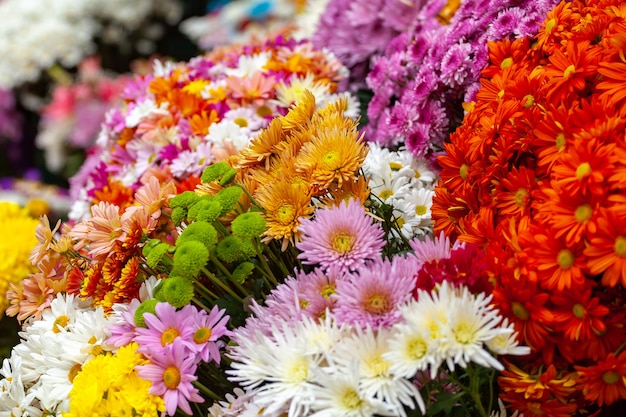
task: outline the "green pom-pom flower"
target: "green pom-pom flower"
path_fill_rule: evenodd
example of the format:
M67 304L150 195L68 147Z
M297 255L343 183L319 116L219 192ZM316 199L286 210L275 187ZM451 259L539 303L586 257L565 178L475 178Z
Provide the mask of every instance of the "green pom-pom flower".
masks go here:
M161 243L163 243L158 239L151 239L147 241L142 249L142 252L143 256L148 256L152 250L154 248L160 244Z
M233 281L239 284L243 284L254 269L254 264L250 262L244 262L239 264L236 269L232 272L231 276Z
M219 242L217 246L216 251L218 258L224 261L229 263L238 261L246 258L246 254L244 250L244 244L241 238L232 235L226 237Z
M184 191L184 192L174 197L170 201L170 208L179 208L188 209L192 205L197 202L200 198L197 194L191 191Z
M149 252L146 257L146 262L150 268L156 268L158 264L159 264L170 247L167 243L160 242L152 248Z
M222 207L222 211L220 216L223 216L235 209L236 206L243 192L240 188L234 186L228 187L221 189L215 197L215 199L221 203Z
M156 314L156 310L155 310L158 300L154 299L150 299L152 300L147 300L140 304L135 311L134 315L135 327L146 327L144 319L144 314L149 313Z
M226 172L222 177L219 182L219 184L223 187L232 183L234 180L236 176L237 172L235 169L231 169L231 170Z
M175 225L178 226L181 224L187 215L187 213L185 209L181 207L177 207L172 210L171 217L172 220Z
M174 266L170 275L189 277L196 277L200 271L206 264L209 258L209 251L202 242L190 240L177 245L174 257Z
M201 177L202 183L208 183L213 181L220 180L221 181L224 177L228 177L231 175L231 171L236 171L228 163L224 162L219 162L211 165L206 168Z
M201 220L211 222L217 219L221 214L223 210L222 205L219 201L215 200L213 196L203 196L201 200L196 203L189 209L188 218L193 221Z
M205 221L199 221L192 223L182 231L181 235L177 238L177 246L188 241L197 241L202 243L209 251L213 249L217 243L218 237L216 229L212 225Z
M231 229L233 234L245 238L250 238L259 237L265 230L266 226L266 222L262 215L258 212L247 212L249 213L244 213L236 217L231 224Z
M154 291L155 298L159 301L167 302L176 308L180 308L190 303L194 295L194 287L192 282L185 278L178 276L171 276L168 278L161 281Z

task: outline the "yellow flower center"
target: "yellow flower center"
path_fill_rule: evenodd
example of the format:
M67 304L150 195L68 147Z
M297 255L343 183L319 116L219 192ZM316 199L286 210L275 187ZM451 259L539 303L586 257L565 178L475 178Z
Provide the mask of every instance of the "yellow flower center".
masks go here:
M546 27L545 31L546 35L551 33L554 28L555 27L557 22L555 18L552 18L546 22Z
M590 205L588 204L584 204L577 207L574 213L574 216L577 222L582 224L590 220L592 216L592 209Z
M332 169L338 165L340 161L340 155L338 151L334 150L333 150L326 153L322 156L321 161L326 168Z
M372 358L366 362L366 367L370 375L375 376L383 376L387 374L389 369L390 363L384 359L380 356L375 356L377 357Z
M392 162L389 163L389 165L392 171L397 171L404 167L403 166L401 163L400 163L392 161Z
M588 162L584 162L577 167L576 172L575 174L577 179L581 179L586 176L590 175L592 171L590 164Z
M174 340L180 335L179 331L175 328L169 328L162 333L161 340L162 346L165 346L173 343Z
M572 308L572 311L575 317L579 319L580 319L584 318L585 314L585 308L580 303L576 303Z
M335 289L336 289L335 285L327 284L329 285L325 285L320 291L320 293L324 298L329 299L331 295L335 293Z
M165 369L163 376L163 381L165 386L170 390L176 390L180 383L181 377L179 369L175 366L170 366Z
M365 310L371 313L376 314L380 314L389 311L389 303L386 296L382 294L373 294L365 301L363 306Z
M352 235L344 232L339 232L334 235L331 240L332 248L337 252L344 255L352 250L356 238Z
M200 327L194 334L193 339L195 343L199 344L203 344L207 342L210 338L212 334L212 330L210 328L204 327Z
M616 372L612 370L605 372L602 376L602 380L607 384L612 384L616 383L621 379L619 374Z
M233 122L242 128L248 127L249 123L248 123L247 119L246 119L242 117L239 117L235 119L234 118Z
M405 224L406 223L404 218L400 217L395 222L397 227L401 229Z
M557 255L557 262L560 268L564 270L567 270L571 268L574 264L575 259L571 251L567 249L562 249Z
M420 170L414 169L414 178L417 179L421 178L421 173L418 171Z
M415 211L416 214L421 216L426 214L428 210L426 206L424 205L417 205Z
M575 70L575 66L572 64L565 69L563 76L564 78L568 78Z
M258 116L263 117L265 117L270 115L273 113L272 109L267 106L262 106L258 108L256 112Z
M72 383L74 379L81 370L82 368L81 364L75 363L70 369L68 373L68 379L70 383Z
M508 57L503 60L502 61L500 67L501 65L501 69L504 69L509 67L512 66L513 62L514 62L512 58L510 57Z
M293 220L295 215L295 207L290 204L283 204L278 208L277 213L277 218L279 222L284 225L290 224Z
M341 402L346 408L351 409L357 409L362 405L362 401L357 392L353 389L347 389L343 394L341 398Z
M455 330L455 338L458 343L463 344L467 344L472 342L474 338L473 336L474 334L471 327L468 323L463 322L458 325Z
M415 338L410 340L406 347L406 355L410 358L414 360L418 360L425 356L427 350L427 346L425 342L422 338Z
M530 316L528 311L524 305L518 302L513 302L511 305L512 311L514 315L518 318L522 320L528 320Z
M52 330L55 333L60 333L61 329L62 329L68 325L69 321L69 317L66 315L61 315L56 318L53 323Z
M529 95L524 96L522 100L523 106L524 108L528 108L534 105L534 96L533 96L529 94Z
M514 199L517 205L521 207L523 207L527 205L529 199L528 197L529 195L527 190L525 189L518 189L516 193L515 194Z
M556 146L559 151L565 146L566 142L566 140L565 135L561 132L557 134L555 141Z
M622 258L626 258L626 237L622 236L618 236L615 240L614 246L614 250L617 255Z
M383 190L379 195L379 198L382 200L386 200L389 198L393 195L393 191L388 189L387 190Z
M464 180L468 177L467 176L469 170L469 166L467 164L463 164L460 168L459 172L462 179Z
M288 380L291 382L303 382L307 380L309 367L308 364L304 358L298 358L290 364L287 369Z
M502 99L505 93L505 91L504 90L500 90L497 95L498 98L501 99Z

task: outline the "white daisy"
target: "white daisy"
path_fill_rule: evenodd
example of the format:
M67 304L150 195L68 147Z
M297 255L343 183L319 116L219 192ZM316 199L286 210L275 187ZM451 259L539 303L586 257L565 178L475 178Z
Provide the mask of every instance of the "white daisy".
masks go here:
M411 204L416 217L419 221L419 227L425 231L429 231L433 227L432 214L432 206L434 194L434 191L427 188L413 188L404 196L404 200Z
M5 358L0 373L4 378L0 380L0 415L5 416L12 416L19 417L23 416L40 417L42 412L35 398L35 393L26 389L20 373L21 363L21 357L12 354L11 358Z
M371 193L377 197L385 203L389 202L391 199L396 198L400 199L410 191L410 187L407 178L403 176L399 176L392 179L372 176L369 183Z
M360 385L365 395L383 401L389 409L394 410L395 415L405 416L404 405L414 409L417 402L423 414L425 410L425 405L414 384L406 378L396 376L390 372L391 362L384 358L383 354L389 350L389 340L393 333L390 329L380 328L375 331L370 328L362 329L357 327L352 337L345 338L337 345L332 354L332 361L336 367L336 371L340 373L347 373L352 363L355 359L359 365Z
M129 128L137 127L141 121L153 115L161 114L164 115L168 115L169 111L167 110L169 103L166 102L162 103L158 106L154 100L150 99L145 99L144 101L133 103L130 106L125 119L125 125Z
M401 235L408 239L413 239L416 235L416 230L419 230L420 220L415 213L416 213L415 206L406 200L394 198L388 201L387 203L394 207L393 213L395 220L396 226L399 230ZM396 237L400 237L396 229L392 229L392 234Z
M257 131L267 126L267 120L259 116L252 108L248 107L241 107L234 109L230 110L225 113L222 120L232 121L241 127L246 128L253 132Z

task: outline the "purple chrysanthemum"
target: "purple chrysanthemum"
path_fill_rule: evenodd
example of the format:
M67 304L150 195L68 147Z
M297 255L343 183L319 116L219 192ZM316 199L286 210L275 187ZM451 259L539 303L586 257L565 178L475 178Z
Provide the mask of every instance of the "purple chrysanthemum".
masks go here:
M314 220L302 219L299 229L302 234L302 241L296 245L301 253L297 256L306 264L313 265L318 264L323 268L329 269L336 267L343 271L353 271L363 266L366 262L380 258L381 250L385 243L383 239L384 233L378 224L374 223L371 217L367 215L364 208L358 200L352 200L348 202L342 202L339 206L316 211L316 216Z
M333 297L336 301L334 312L338 324L358 325L364 328L368 326L374 329L384 326L389 326L401 320L401 314L395 307L410 300L414 282L413 271L406 267L406 260L401 257L396 257L393 262L380 260L366 267L361 268L352 280L346 281L338 281L336 293Z
M136 335L136 331L134 315L137 308L141 303L138 299L134 299L128 304L117 304L113 306L114 314L118 316L119 320L109 328L111 335L107 340L106 343L116 347L126 346L133 341Z
M195 374L197 367L194 355L189 356L189 351L185 347L182 342L177 340L172 344L171 348L159 355L153 356L150 360L150 364L138 366L137 370L140 377L151 382L150 394L161 396L165 403L166 411L169 416L174 416L178 407L189 415L193 415L189 402L203 403L204 399L200 396L198 391L191 383L198 378Z

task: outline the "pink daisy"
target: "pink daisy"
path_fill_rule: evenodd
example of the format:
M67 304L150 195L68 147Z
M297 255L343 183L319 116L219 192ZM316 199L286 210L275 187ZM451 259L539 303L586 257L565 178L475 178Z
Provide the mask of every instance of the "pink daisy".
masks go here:
M326 271L316 267L312 272L307 273L300 271L296 273L296 277L299 283L299 294L305 315L315 319L323 318L327 310L332 313L336 300L331 296L336 293L336 280L346 280L353 275L332 270Z
M140 377L151 382L150 394L163 397L167 415L174 416L178 408L192 416L192 411L189 402L203 403L204 399L200 396L198 390L191 383L198 378L195 374L197 367L194 354L190 356L188 351L180 340L176 340L171 344L171 348L159 355L155 355L150 358L150 364L138 366L137 370Z
M220 337L230 335L230 331L225 327L230 317L224 314L226 310L219 310L217 306L213 307L209 314L204 310L199 310L191 305L187 305L180 312L192 317L192 323L194 348L201 359L205 362L212 360L219 364L221 359L219 351L222 342L217 341Z
M401 320L401 314L396 307L400 304L407 302L412 297L411 292L414 286L413 272L406 268L404 259L397 257L392 261L380 260L358 271L358 277L355 273L354 279L347 281L337 281L337 291L334 296L336 303L334 311L338 324L358 325L364 328L368 326L374 329L391 325Z
M138 299L134 299L128 304L114 304L113 307L114 315L118 317L117 322L109 328L111 335L107 340L106 343L116 347L121 347L130 344L134 339L136 335L136 331L134 315L137 308L141 303Z
M383 239L384 233L378 224L374 223L372 218L367 213L358 200L352 200L346 203L342 202L339 206L317 210L315 220L301 219L299 230L302 234L302 241L296 245L301 252L297 257L302 259L304 264L318 264L324 268L338 267L344 271L353 271L364 265L367 261L379 259L381 255L381 250L385 243Z
M192 322L193 316L189 315L189 311L185 310L176 311L174 307L168 303L161 302L156 305L156 315L149 313L144 313L144 320L147 328L139 327L136 330L137 335L135 340L139 345L138 352L142 353L151 358L156 354L168 351L177 339L189 350L195 352L196 344L193 340L195 330Z

